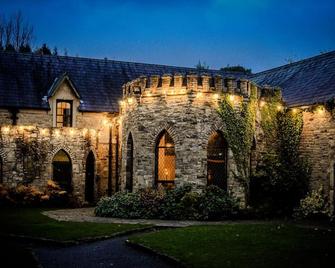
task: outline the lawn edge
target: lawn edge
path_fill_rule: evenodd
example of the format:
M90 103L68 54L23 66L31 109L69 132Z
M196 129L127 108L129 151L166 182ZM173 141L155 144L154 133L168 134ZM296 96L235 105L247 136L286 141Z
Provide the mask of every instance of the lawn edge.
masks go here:
M153 249L140 243L134 242L128 239L124 241L126 245L135 249L140 250L144 252L146 252L152 255L154 255L160 258L161 258L171 264L175 267L185 268L188 267L186 264L176 258Z
M148 227L135 228L135 229L118 232L114 233L115 234L93 237L88 237L80 239L68 240L63 240L65 241L48 238L22 235L12 234L0 234L0 237L2 237L6 238L26 241L52 245L67 246L77 245L85 243L90 243L92 242L105 240L119 237L152 230L156 229L155 226L146 226Z

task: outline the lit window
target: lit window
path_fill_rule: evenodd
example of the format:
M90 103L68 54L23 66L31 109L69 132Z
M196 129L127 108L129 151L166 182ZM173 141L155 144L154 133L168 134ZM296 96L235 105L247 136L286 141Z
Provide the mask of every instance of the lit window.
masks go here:
M215 185L223 189L227 190L227 145L222 133L217 131L210 136L208 143L207 152L207 185Z
M164 130L161 134L156 147L156 183L161 184L169 188L173 187L175 178L176 159L174 143L171 136Z
M56 114L56 126L59 127L72 127L72 101L65 101L57 100L57 104L56 109L57 109Z

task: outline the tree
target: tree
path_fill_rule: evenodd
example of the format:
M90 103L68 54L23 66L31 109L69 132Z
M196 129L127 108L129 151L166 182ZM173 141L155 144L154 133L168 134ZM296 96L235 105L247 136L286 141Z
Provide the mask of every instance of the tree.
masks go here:
M42 46L42 47L36 49L34 53L40 55L52 55L51 52L51 51L48 46L44 43Z
M227 66L220 69L220 70L230 72L238 72L246 74L251 74L252 71L251 70L239 65L233 66L229 66L229 63Z
M0 16L0 48L9 51L27 51L31 47L31 43L33 38L33 27L29 23L25 21L20 10L9 17L9 18L3 17L5 16Z
M209 69L209 67L206 63L206 62L201 63L200 59L199 61L195 67L197 70L201 71L205 71Z

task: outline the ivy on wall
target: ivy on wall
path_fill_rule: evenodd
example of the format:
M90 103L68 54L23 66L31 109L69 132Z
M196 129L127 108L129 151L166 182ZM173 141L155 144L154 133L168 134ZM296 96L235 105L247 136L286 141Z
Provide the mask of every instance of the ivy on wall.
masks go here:
M30 183L35 179L40 177L46 158L48 153L49 147L47 142L43 140L32 139L28 139L21 135L15 138L16 149L15 151L16 157L16 165L21 165L24 175L24 183Z
M252 85L250 100L247 102L242 102L241 107L234 107L234 104L226 97L221 102L218 112L225 126L223 133L233 154L237 169L237 174L233 174L238 178L246 189L246 193L248 193L249 186L250 156L251 149L253 144L253 140L255 132L256 110L257 106L256 87Z
M252 183L251 188L251 201L252 205L268 209L271 213L290 214L301 198L306 194L310 171L307 161L301 156L299 148L303 126L303 119L302 112L295 109L278 109L280 102L280 96L275 96L270 100L268 100L264 106L260 109L261 117L261 127L264 133L263 138L265 145L266 151L262 152L261 158L257 165L256 172L251 179Z

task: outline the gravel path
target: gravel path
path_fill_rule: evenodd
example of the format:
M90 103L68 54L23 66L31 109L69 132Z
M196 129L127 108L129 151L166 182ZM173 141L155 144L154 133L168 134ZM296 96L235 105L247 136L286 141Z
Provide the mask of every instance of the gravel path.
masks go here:
M91 267L125 267L129 268L134 267L139 268L143 267L147 268L154 267L164 268L173 266L169 264L159 257L131 248L125 244L126 237L120 237L118 238L112 239L91 243L67 247L42 247L34 249L34 253L42 267L49 268L69 268L76 267L80 268Z

